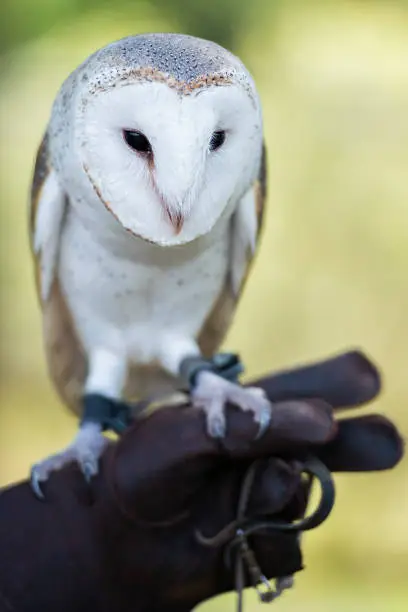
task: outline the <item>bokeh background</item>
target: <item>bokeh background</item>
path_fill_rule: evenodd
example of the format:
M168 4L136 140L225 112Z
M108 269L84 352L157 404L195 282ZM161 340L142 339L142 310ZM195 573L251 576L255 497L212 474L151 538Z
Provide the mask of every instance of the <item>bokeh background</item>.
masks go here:
M255 76L263 102L269 157L269 207L261 251L226 346L241 352L251 376L291 364L324 357L350 347L362 347L382 369L385 385L380 400L368 408L387 412L404 431L408 432L408 75L408 1L219 0L114 0L2 0L0 7L0 168L1 322L0 485L25 477L31 463L70 442L77 422L63 409L47 378L28 241L27 224L27 197L35 152L58 87L70 71L96 48L129 34L150 31L180 31L216 40L241 56ZM282 611L402 612L408 610L408 461L391 473L338 477L338 503L328 523L304 540L306 571L298 575L296 588L275 605ZM201 606L203 611L233 610L234 601L230 595ZM261 610L252 595L248 596L248 611Z

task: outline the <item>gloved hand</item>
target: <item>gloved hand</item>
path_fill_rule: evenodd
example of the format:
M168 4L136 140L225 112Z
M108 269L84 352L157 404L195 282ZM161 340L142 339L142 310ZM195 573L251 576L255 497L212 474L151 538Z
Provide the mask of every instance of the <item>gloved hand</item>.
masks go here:
M215 595L235 588L235 558L232 550L230 567L225 562L225 550L232 532L222 530L236 519L244 488L244 514L251 519L268 517L276 521L291 522L304 516L311 484L301 476L305 462L312 453L331 471L368 471L388 469L399 463L403 453L402 441L394 425L382 416L372 415L340 420L334 418L333 409L357 406L369 401L379 392L380 382L376 368L360 353L349 353L328 361L278 374L252 383L264 388L274 405L270 427L261 438L255 439L257 428L250 416L231 407L228 414L228 432L223 440L210 439L206 434L203 414L188 406L166 407L141 417L104 454L99 474L88 488L75 467L54 474L46 486L46 503L34 498L27 483L11 488L0 497L0 610L33 611L146 611L187 612L199 603ZM284 579L302 568L301 541L296 532L269 531L250 536L249 541L260 569L266 577ZM211 547L205 542L220 532ZM242 584L251 584L247 575L241 575Z

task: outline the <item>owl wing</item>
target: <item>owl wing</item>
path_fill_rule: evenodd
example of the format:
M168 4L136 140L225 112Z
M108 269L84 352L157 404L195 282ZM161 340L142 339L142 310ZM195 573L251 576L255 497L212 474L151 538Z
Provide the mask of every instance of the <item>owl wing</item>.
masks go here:
M220 295L201 331L197 342L204 356L210 357L216 352L229 328L236 308L243 291L259 242L263 222L266 199L267 174L266 167L266 148L264 143L259 175L255 182L241 200L231 220L231 242L229 272Z
M60 237L66 209L66 197L59 185L56 174L50 163L48 148L48 139L47 134L41 143L36 160L31 192L30 226L31 232L31 243L37 266L36 274L37 288L42 302L46 302L49 297L55 274L59 251Z
M56 271L58 262L61 234L64 223L68 199L59 184L57 176L51 164L48 143L48 137L46 133L39 148L35 164L30 203L30 237L35 269L36 285L42 309L44 343L49 372L52 380L62 398L73 410L78 411L86 368L84 353L76 333L68 306L62 292Z

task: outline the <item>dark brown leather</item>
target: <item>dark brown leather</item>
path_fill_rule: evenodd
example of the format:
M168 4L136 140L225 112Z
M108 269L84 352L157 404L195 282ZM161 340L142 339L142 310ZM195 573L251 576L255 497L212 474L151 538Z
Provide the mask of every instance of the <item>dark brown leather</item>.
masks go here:
M203 414L190 408L166 407L135 423L117 444L112 444L104 454L99 474L88 488L75 466L54 474L44 487L46 502L37 501L26 482L14 486L0 494L0 611L41 612L119 612L190 611L197 603L233 588L233 574L224 566L221 549L206 549L193 538L196 528L206 534L214 534L236 517L237 502L243 475L254 459L263 458L262 468L255 479L247 510L253 515L264 513L290 521L303 515L307 501L307 489L301 484L299 462L311 451L333 471L364 471L390 469L398 463L404 453L401 437L393 424L383 417L374 415L336 421L331 407L353 406L373 398L379 390L379 375L375 368L363 355L353 352L330 360L256 381L268 392L274 404L271 425L263 438L253 441L257 430L250 416L232 408L228 412L228 434L222 443L206 437ZM252 546L264 573L269 577L286 576L302 569L302 556L296 534L277 534L252 537Z

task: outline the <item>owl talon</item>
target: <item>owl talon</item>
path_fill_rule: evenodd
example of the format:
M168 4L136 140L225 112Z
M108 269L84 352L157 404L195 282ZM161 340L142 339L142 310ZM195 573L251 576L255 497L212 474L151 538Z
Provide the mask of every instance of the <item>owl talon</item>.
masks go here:
M30 485L31 489L36 497L41 501L45 501L45 496L42 490L40 485L41 481L40 475L38 471L38 466L34 465L31 470L30 479Z
M270 406L268 406L260 413L259 418L259 428L257 433L255 437L255 440L259 440L265 433L267 430L269 426L271 421L272 411Z
M215 438L221 438L225 437L226 431L226 425L225 418L223 414L213 415L215 414L208 414L207 417L207 430L210 437Z
M98 467L97 462L94 462L88 461L81 464L81 470L85 480L87 484L91 484L90 483L93 477L97 474L98 470Z

